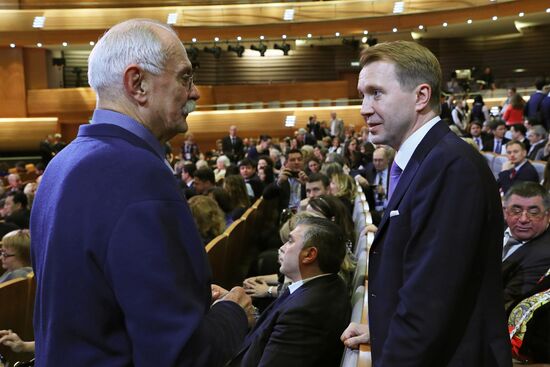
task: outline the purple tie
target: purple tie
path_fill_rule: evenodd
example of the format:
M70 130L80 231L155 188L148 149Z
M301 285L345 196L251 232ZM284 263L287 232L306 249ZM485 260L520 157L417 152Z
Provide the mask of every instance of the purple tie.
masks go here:
M396 164L395 160L392 164L390 171L390 179L388 193L388 200L390 200L393 193L399 181L402 171L402 169Z

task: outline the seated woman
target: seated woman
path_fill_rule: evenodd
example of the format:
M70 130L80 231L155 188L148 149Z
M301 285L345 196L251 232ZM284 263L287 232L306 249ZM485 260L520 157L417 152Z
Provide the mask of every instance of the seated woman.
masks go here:
M226 177L224 181L223 188L229 195L231 205L232 209L231 213L231 217L234 221L241 217L250 206L250 200L248 196L246 187L244 179L239 175L231 175Z
M354 179L350 176L346 174L333 174L331 177L330 187L330 191L332 195L340 199L345 206L348 210L349 214L352 215L353 211L353 203L356 193L356 185Z
M222 155L217 158L216 163L216 168L214 169L215 181L218 184L224 180L226 174L226 170L229 166L231 163L228 157L224 155Z
M26 277L32 271L30 259L30 234L29 230L18 230L7 233L2 239L2 249L0 253L2 263L2 267L6 272L0 276L0 283L2 283L13 279Z
M226 227L224 214L214 199L210 197L202 195L197 195L189 199L189 205L194 219L196 223L204 245L206 246L210 241L219 235L222 234Z

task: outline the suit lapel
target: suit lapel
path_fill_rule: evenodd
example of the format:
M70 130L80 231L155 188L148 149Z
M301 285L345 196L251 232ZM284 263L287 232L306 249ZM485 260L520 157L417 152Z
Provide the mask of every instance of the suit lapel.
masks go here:
M377 243L383 232L388 222L390 213L397 208L407 190L415 176L424 159L437 143L450 131L443 121L439 121L427 133L415 150L400 178L397 186L394 191L386 209L373 243L373 247Z

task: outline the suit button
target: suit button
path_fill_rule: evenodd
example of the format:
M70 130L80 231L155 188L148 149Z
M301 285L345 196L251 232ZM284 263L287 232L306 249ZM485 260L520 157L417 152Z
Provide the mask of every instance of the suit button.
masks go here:
M376 298L376 294L372 292L370 293L372 294L370 294L372 298Z
M371 251L371 255L377 255L378 253L378 251Z

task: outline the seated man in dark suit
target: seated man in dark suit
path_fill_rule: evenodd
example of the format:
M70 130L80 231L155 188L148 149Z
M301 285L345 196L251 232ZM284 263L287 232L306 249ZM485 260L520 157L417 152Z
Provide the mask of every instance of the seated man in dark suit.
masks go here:
M316 366L338 366L343 349L339 337L349 321L350 307L345 283L338 275L346 250L343 232L337 225L323 218L304 218L299 221L295 229L290 233L289 240L279 249L280 272L292 281L287 290L271 305L264 311L253 329L247 336L241 350L228 365L233 366Z
M188 199L195 195L196 195L194 184L194 176L196 169L196 165L192 163L185 163L182 168L181 177L183 185L183 192L186 199Z
M502 154L504 149L506 145L510 140L504 137L506 130L506 126L504 120L495 120L490 123L489 126L491 130L492 139L487 139L486 144L484 144L483 150L492 152L498 154Z
M196 194L201 195L207 195L208 191L215 186L215 176L213 170L207 167L203 167L195 171L194 176L194 187Z
M544 149L547 141L547 132L543 126L539 125L533 125L528 131L526 136L530 143L530 148L526 157L531 160L536 160L539 155L539 152Z
M527 153L522 143L516 141L512 141L506 144L506 150L508 158L508 161L503 168L507 166L511 166L511 168L506 169L499 173L499 176L497 182L502 192L505 193L515 184L519 182L528 181L539 183L539 177L536 170L533 166L526 158Z
M5 222L14 224L23 229L29 228L30 215L30 211L28 208L28 201L27 197L24 193L20 192L12 192L8 194L5 200L4 207Z
M530 150L530 143L528 139L526 137L527 132L527 128L522 124L511 125L510 130L512 134L512 140L515 140L520 142L524 145L527 152Z
M505 217L508 228L505 233L503 252L502 274L503 280L505 306L508 312L531 291L550 267L550 233L548 229L550 216L550 195L543 187L536 183L528 182L522 182L512 187L504 197Z
M239 162L239 170L240 174L244 179L246 184L249 184L253 191L254 196L254 200L257 200L262 194L264 187L263 183L259 177L256 172L256 166L255 162L248 158L245 158Z

